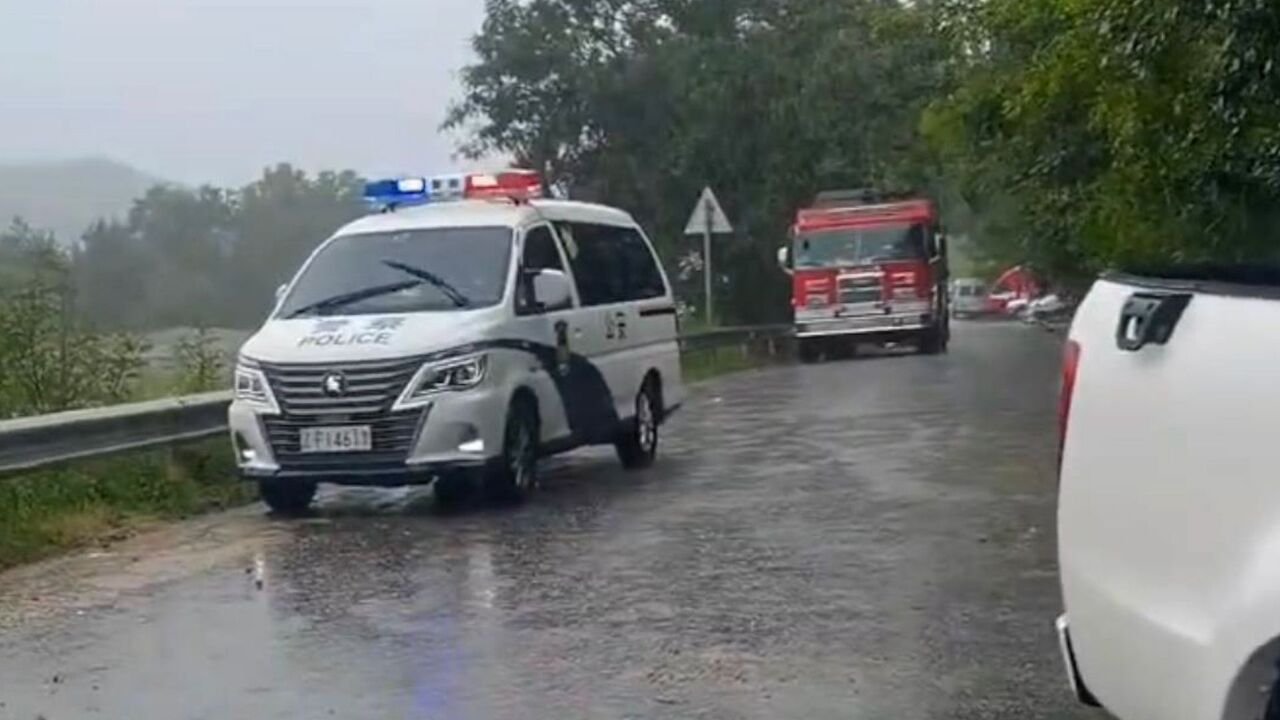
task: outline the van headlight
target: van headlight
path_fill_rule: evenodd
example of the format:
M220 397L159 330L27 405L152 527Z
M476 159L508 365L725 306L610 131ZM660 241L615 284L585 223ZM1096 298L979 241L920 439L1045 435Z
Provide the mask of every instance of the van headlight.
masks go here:
M269 384L264 373L256 363L244 358L240 358L237 363L234 375L234 396L236 400L261 410L272 413L279 413L279 409Z
M466 390L479 385L484 379L487 373L487 357L484 353L456 359L424 364L413 377L395 404L394 409L405 409L419 407L428 404L433 396L446 392Z

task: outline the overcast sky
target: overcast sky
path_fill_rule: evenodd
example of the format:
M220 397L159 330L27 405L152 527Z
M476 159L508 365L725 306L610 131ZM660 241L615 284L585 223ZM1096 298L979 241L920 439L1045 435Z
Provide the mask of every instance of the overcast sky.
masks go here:
M289 160L307 169L352 168L367 174L448 170L455 140L437 131L448 101L457 95L457 70L471 58L468 43L483 18L483 0L0 0L0 162L20 162L91 155L113 157L165 178L190 183L238 184L253 179L264 165Z

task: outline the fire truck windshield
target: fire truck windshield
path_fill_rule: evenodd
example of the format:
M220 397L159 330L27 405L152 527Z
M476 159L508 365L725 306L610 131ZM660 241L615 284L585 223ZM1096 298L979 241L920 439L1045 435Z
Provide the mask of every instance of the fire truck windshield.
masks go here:
M925 235L924 226L920 224L899 224L882 226L828 229L803 232L797 235L795 242L795 267L822 267L856 265L891 260L921 259L925 257Z

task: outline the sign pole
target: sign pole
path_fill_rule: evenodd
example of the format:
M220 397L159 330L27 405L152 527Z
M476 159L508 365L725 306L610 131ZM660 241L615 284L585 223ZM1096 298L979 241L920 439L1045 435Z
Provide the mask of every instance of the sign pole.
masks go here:
M703 242L705 294L706 310L706 321L709 326L714 326L713 311L713 297L712 250L713 213L710 200L706 200L705 204Z
M710 186L704 188L685 227L684 236L702 235L703 244L702 253L704 280L705 306L705 316L707 324L712 327L715 323L714 306L714 297L715 279L712 259L713 249L713 235L717 233L729 234L734 231Z

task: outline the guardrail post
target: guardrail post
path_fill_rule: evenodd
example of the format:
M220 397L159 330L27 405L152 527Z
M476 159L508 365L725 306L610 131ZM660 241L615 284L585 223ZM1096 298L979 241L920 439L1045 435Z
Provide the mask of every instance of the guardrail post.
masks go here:
M167 446L162 449L165 466L166 477L170 483L179 484L191 480L191 474L188 459L182 449L176 446Z

